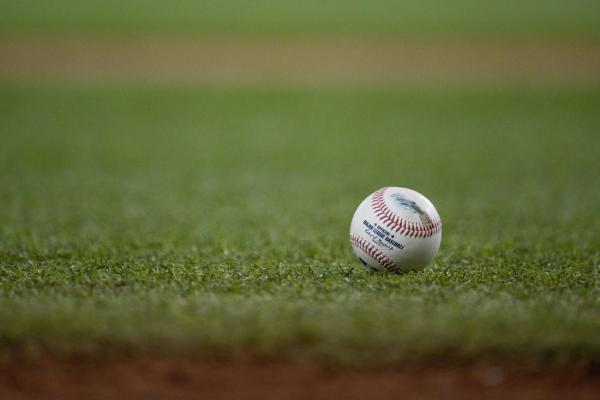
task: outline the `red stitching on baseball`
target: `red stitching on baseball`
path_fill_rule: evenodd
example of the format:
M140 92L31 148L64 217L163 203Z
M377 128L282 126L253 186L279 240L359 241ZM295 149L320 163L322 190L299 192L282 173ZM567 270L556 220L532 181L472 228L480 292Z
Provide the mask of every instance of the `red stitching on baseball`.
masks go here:
M440 232L442 224L439 219L434 220L430 223L426 224L410 222L403 219L390 210L385 201L384 197L384 193L387 188L381 188L372 195L372 206L374 211L378 218L380 218L387 227L403 235L411 237L429 237Z
M358 248L375 259L390 272L401 273L401 272L394 262L386 256L372 244L368 242L362 238L354 234L350 236L351 243Z

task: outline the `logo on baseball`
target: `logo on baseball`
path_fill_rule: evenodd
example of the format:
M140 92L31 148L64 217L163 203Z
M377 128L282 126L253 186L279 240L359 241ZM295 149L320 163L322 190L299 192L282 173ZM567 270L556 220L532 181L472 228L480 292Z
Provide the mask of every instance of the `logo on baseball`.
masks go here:
M378 190L369 196L360 204L355 212L351 223L350 234L350 239L354 252L365 266L375 270L386 270L397 273L421 269L429 264L438 251L440 245L442 233L442 225L441 220L434 206L426 197L411 189L396 187L387 187Z

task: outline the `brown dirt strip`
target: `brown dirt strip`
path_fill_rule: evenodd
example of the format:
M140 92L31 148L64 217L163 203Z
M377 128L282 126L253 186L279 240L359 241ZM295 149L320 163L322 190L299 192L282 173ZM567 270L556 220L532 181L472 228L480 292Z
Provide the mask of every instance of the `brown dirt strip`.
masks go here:
M369 41L365 40L310 40L175 38L127 38L121 39L99 38L23 37L0 37L0 81L40 81L93 82L119 81L188 83L275 84L333 84L364 83L372 84L411 83L573 85L600 84L600 42L497 42L475 41L469 42L394 40Z
M107 361L77 360L63 361L48 359L33 361L6 361L0 363L0 399L107 399L111 398L144 399L195 399L199 398L222 399L363 399L367 398L386 399L424 399L428 398L467 399L597 399L600 392L600 372L582 368L538 371L516 367L484 366L416 366L392 369L365 371L336 369L315 365L250 360L228 361L211 361L189 358L157 358L144 357Z

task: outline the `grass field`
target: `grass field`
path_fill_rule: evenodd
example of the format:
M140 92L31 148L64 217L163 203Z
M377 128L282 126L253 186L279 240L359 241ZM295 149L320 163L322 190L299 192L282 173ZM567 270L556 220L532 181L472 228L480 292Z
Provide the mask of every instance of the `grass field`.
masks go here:
M293 1L289 0L153 1L0 0L0 398L5 399L234 399L348 399L595 399L600 391L600 39L600 2L590 0L426 1ZM444 223L440 254L422 271L399 275L368 272L353 254L347 233L354 210L365 197L384 185L415 188L433 201Z
M317 89L256 88L237 89L113 86L2 85L0 93L0 346L5 355L34 352L107 354L138 351L235 355L239 353L318 360L354 365L380 365L409 360L506 360L530 363L600 362L600 220L599 216L600 92L595 89ZM443 246L433 265L420 272L400 276L368 273L352 255L347 235L353 210L368 193L387 185L407 186L423 192L436 204L444 223Z
M441 0L374 0L369 2L354 0L303 1L281 0L277 1L261 0L211 0L207 1L177 0L168 2L135 0L115 1L90 0L86 1L60 0L49 3L43 0L26 0L16 1L2 0L0 4L0 33L108 34L112 35L133 34L152 35L191 34L239 36L255 35L348 36L372 36L386 38L397 36L408 36L422 38L456 37L461 38L486 37L519 39L525 37L600 39L600 3L592 0L512 0L485 2L473 0L456 0L451 5Z

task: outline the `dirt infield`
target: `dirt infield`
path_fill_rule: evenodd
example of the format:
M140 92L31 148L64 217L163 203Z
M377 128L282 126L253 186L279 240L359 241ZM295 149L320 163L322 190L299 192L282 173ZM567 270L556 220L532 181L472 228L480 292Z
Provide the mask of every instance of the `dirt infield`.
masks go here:
M86 82L123 81L146 82L258 84L271 83L312 84L335 83L373 83L378 84L401 83L535 84L584 85L600 83L600 42L571 43L567 42L450 42L403 40L362 41L358 40L300 40L252 39L128 38L124 39L39 37L0 37L0 81L49 81Z
M597 399L600 392L600 372L582 368L572 368L542 372L517 367L483 366L422 366L370 371L339 370L310 364L298 364L262 361L210 361L191 358L152 358L145 357L108 361L72 360L9 361L0 363L0 399L105 399L109 398L152 399L164 398L177 399L207 398L214 399L330 399L334 398L355 399L373 398L382 399L416 399L431 398L482 399Z

